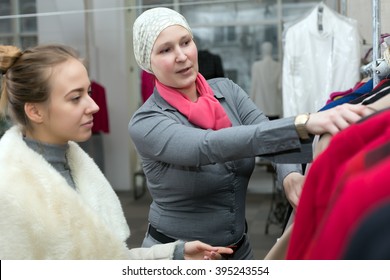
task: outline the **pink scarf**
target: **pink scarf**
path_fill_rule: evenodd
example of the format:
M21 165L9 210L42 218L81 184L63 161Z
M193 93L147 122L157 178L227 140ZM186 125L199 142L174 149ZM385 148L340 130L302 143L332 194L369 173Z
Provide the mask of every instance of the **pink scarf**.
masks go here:
M196 79L196 89L200 96L196 102L189 100L186 96L175 89L162 84L156 78L156 88L165 101L166 101L184 115L185 115L190 122L202 128L217 130L222 128L231 127L231 123L223 107L215 97L211 88L203 76L199 73Z

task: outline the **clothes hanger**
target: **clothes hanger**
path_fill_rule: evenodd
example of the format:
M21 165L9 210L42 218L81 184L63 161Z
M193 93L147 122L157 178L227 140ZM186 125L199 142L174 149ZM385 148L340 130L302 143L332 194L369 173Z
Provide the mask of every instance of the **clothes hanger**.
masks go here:
M322 32L323 30L323 14L324 10L323 3L321 3L318 5L317 14L317 25L318 31Z

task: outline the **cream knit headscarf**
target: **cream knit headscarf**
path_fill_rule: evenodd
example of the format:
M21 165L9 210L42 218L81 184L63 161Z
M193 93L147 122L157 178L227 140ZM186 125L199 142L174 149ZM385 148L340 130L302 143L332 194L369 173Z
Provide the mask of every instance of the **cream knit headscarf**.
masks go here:
M153 73L151 67L151 54L154 43L160 33L166 28L173 25L179 25L187 29L192 37L192 32L186 20L182 15L171 9L162 7L150 9L141 14L134 23L133 28L133 43L135 59L140 67L149 73Z

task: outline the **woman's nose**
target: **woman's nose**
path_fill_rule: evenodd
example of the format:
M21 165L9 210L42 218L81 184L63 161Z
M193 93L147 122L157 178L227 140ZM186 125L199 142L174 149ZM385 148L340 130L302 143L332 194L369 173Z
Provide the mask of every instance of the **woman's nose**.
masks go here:
M177 48L176 55L176 61L179 62L185 61L187 59L187 55L185 53L181 48Z
M93 114L97 113L100 109L98 105L96 103L92 98L93 97L88 96L89 100L88 99L89 103L87 109L87 113L92 114Z

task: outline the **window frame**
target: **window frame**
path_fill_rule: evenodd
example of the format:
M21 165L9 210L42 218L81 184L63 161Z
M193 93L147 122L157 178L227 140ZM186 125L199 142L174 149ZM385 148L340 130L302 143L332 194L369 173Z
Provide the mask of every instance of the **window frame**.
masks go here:
M0 31L0 44L14 45L19 47L23 49L37 44L38 40L37 15L36 17L36 0L30 0L31 3L23 3L23 0L2 0L0 4L9 5L9 15L0 15L0 25L3 20L5 21L9 21L10 30L6 30ZM23 7L20 6L24 4L32 4L33 9L35 5L35 11L29 17L30 13L23 13ZM32 30L24 30L23 25L26 20L31 20L32 19L34 24L26 25L24 26L32 27Z

